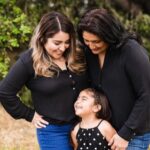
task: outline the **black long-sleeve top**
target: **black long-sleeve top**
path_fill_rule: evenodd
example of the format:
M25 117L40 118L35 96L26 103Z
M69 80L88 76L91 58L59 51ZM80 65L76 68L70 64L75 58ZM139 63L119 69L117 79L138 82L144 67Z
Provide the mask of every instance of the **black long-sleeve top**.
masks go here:
M10 70L8 74L5 79L1 81L0 88L0 97L2 104L7 111L16 119L23 118L29 121L31 121L33 117L35 111L44 117L44 119L52 123L60 124L63 123L69 123L75 118L74 109L73 105L80 91L88 86L87 77L86 73L78 75L68 70L70 69L64 70L60 70L59 75L54 77L50 77L36 76L33 68L32 51L33 50L29 50L24 53L21 56ZM24 86L22 85L26 85L31 92L34 108L32 109L23 104L17 95L18 91Z
M92 83L92 86L98 89L102 88L107 95L109 100L112 112L112 124L117 130L119 135L125 139L128 140L135 135L140 135L147 132L150 132L150 64L148 56L144 48L139 45L135 40L129 40L119 49L109 49L106 53L104 64L102 70L99 66L98 56L93 54L88 48L85 52L88 66L89 75Z

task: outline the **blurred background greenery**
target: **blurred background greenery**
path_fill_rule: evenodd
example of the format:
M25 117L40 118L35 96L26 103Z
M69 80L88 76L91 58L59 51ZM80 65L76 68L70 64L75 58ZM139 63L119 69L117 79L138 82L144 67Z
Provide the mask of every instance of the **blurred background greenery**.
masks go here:
M115 16L122 22L129 31L134 31L138 33L141 37L143 41L143 46L147 49L150 55L150 1L144 0L85 0L0 0L0 80L2 80L6 75L9 69L19 56L19 54L28 48L29 42L34 29L43 14L47 12L55 10L56 11L62 12L68 16L72 21L75 26L78 22L79 18L83 13L84 11L88 9L104 7L113 11ZM32 106L30 93L25 86L19 94L23 102L28 105Z

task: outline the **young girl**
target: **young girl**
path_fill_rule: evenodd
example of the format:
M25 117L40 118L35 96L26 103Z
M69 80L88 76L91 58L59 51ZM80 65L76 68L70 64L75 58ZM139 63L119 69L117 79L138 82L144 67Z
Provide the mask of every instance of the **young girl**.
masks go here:
M80 122L76 125L71 133L71 136L74 147L74 150L99 150L101 149L108 150L111 148L107 145L112 137L116 132L115 130L110 124L107 120L110 118L110 111L107 99L103 92L99 92L94 89L90 88L84 89L86 90L81 91L77 100L74 105L75 109L75 112L77 116L81 117L81 122Z

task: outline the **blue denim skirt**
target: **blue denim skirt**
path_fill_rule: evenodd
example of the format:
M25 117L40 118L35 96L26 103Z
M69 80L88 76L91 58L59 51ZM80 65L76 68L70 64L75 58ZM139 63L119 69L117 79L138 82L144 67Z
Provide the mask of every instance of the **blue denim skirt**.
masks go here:
M130 141L128 146L127 150L148 150L148 149L150 145L150 133L147 133L141 136L136 136L133 138L134 139Z
M72 127L72 125L56 125L50 124L49 126L48 124L46 128L43 128L37 129L37 135L38 141L40 148L40 150L73 150L72 146L71 145L70 134Z

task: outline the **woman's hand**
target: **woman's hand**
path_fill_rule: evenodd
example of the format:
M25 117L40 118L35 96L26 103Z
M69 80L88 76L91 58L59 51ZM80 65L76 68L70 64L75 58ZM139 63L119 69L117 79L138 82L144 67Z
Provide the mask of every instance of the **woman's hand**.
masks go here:
M43 128L44 127L45 129L46 125L50 124L45 120L43 119L41 115L39 115L36 111L32 120L33 125L37 128Z
M109 143L109 146L111 146L111 150L126 150L126 149L128 146L128 141L127 141L119 136L118 134L115 134L112 138Z

